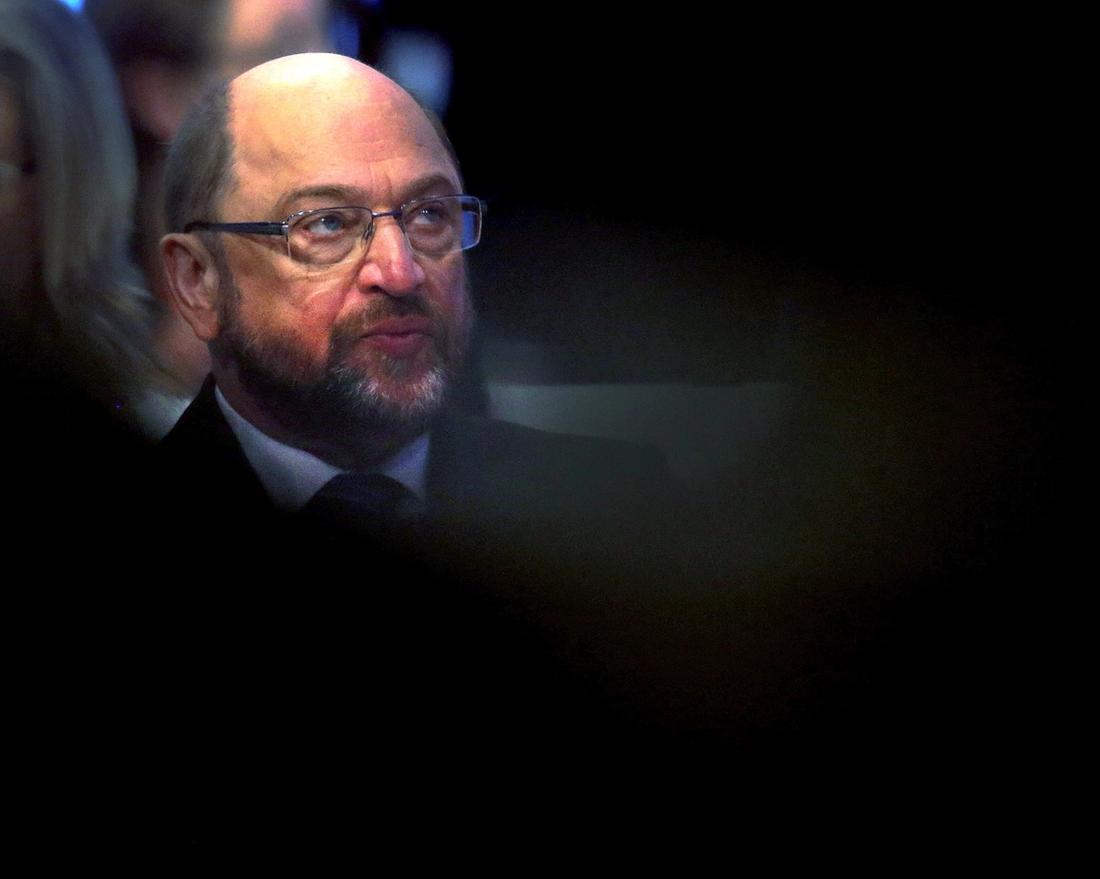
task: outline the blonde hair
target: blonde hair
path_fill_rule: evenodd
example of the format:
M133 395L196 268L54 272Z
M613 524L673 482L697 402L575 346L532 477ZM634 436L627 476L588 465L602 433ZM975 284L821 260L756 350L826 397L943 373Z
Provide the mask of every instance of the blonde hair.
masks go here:
M92 370L116 392L143 385L158 374L151 355L151 333L160 306L144 286L130 255L136 176L133 146L116 79L96 34L87 20L55 0L3 0L0 4L0 76L13 87L22 109L38 182L38 219L41 233L40 284L48 306L45 314L67 355L79 358L73 371Z

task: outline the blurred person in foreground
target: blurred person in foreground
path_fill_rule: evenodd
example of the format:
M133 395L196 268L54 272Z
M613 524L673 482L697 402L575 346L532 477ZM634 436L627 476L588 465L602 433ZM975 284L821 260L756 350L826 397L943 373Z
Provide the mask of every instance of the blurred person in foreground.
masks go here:
M52 773L49 784L68 782L93 766L118 734L109 722L134 692L126 688L133 658L113 662L129 645L125 633L138 629L127 589L144 590L151 570L134 564L143 544L133 525L143 513L136 504L138 482L151 442L157 402L169 380L151 357L151 331L160 307L142 285L129 253L135 174L130 137L110 66L93 30L83 18L55 0L0 0L0 383L4 412L0 425L5 511L2 547L5 551L7 643L20 669L8 689L6 705L20 765L32 777L31 790L43 790L43 775Z
M141 434L154 436L158 401L171 387L171 379L151 355L151 331L162 308L144 288L129 255L135 176L133 152L114 78L94 31L80 16L54 0L5 0L0 5L0 267L3 288L0 297L0 331L7 405L14 418L5 426L5 446L17 459L48 462L50 476L82 459L81 480L110 471L112 462ZM28 496L40 491L28 485Z

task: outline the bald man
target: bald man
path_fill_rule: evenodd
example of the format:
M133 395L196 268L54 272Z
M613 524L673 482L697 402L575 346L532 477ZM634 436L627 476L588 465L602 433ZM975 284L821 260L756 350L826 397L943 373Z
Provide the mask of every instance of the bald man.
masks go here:
M257 67L233 82L227 135L232 147L232 171L214 186L223 196L199 205L185 194L175 208L174 225L187 231L163 239L166 270L179 312L211 350L214 377L228 412L272 439L341 468L372 468L422 434L441 406L448 382L460 365L472 320L462 250L477 244L481 220L481 202L463 194L458 173L438 135L411 98L383 75L340 55L301 55ZM206 181L170 177L170 192L192 183L209 192ZM270 224L257 233L255 222ZM181 153L191 144L184 135Z
M499 750L501 735L521 749L560 734L590 740L610 720L596 691L610 677L594 657L602 646L626 656L619 601L659 571L665 493L673 488L662 456L632 444L556 435L454 411L447 396L463 362L474 319L464 259L480 238L483 205L467 192L446 138L405 91L376 71L344 56L304 54L264 63L207 95L182 127L170 153L166 186L170 233L161 241L165 270L179 312L210 351L213 374L160 448L162 472L152 504L164 551L189 587L173 605L190 687L203 694L195 716L205 716L211 692L237 712L241 695L277 689L270 704L285 704L290 690L345 711L369 698L404 743L469 727L477 742Z
M384 75L344 56L305 54L266 62L206 96L182 127L169 156L164 264L178 310L211 354L212 375L159 449L161 468L143 515L150 525L155 575L133 599L151 646L141 646L151 678L137 704L162 703L160 724L183 784L202 800L249 760L277 781L287 765L342 779L350 769L470 767L479 786L489 777L517 779L534 791L566 763L605 773L609 758L651 767L661 745L718 741L741 734L726 645L732 627L713 580L685 567L680 537L691 534L667 466L657 451L624 442L551 434L458 411L447 401L475 323L465 261L482 234L483 205L465 189L450 144L412 98Z
M238 525L270 514L300 522L319 506L349 521L370 521L366 534L392 534L394 521L440 524L482 549L487 541L512 558L525 545L541 565L594 534L595 522L617 535L658 507L671 479L660 455L631 445L549 434L452 412L447 395L462 367L474 320L464 255L480 239L483 204L467 193L447 138L403 89L378 72L345 56L303 53L262 64L208 95L184 125L171 150L166 183L170 234L161 241L165 270L178 311L210 350L213 375L162 447L173 472L186 474L181 490L221 501L213 512ZM585 556L585 571L594 563L619 571L625 550L591 538L598 557ZM372 500L349 512L363 493Z

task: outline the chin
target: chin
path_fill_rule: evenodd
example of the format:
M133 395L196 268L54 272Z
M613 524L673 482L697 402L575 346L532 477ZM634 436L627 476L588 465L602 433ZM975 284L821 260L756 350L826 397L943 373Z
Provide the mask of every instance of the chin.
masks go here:
M389 378L368 380L366 390L367 398L378 408L389 409L396 414L405 414L413 417L425 414L435 414L442 405L445 397L447 382L442 369L434 368L417 378L398 381Z
M358 375L347 369L337 371L333 376L335 386L341 389L341 395L361 422L376 427L383 425L399 429L424 429L443 406L449 382L446 370L440 365L417 369L414 374L404 365L398 371L405 374L394 375L395 370L386 370L382 374Z

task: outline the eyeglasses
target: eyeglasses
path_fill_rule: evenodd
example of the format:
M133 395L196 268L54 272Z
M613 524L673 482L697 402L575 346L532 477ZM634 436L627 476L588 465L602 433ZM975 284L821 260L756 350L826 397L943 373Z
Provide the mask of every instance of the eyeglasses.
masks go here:
M376 212L366 207L346 206L298 211L280 222L244 222L222 223L195 221L184 226L184 232L198 230L227 232L241 234L282 235L286 239L288 255L298 262L315 265L332 265L343 261L360 242L366 250L374 231L376 218L392 217L397 222L412 250L425 256L436 257L474 247L479 242L485 205L480 199L467 195L452 195L413 200L392 211Z

